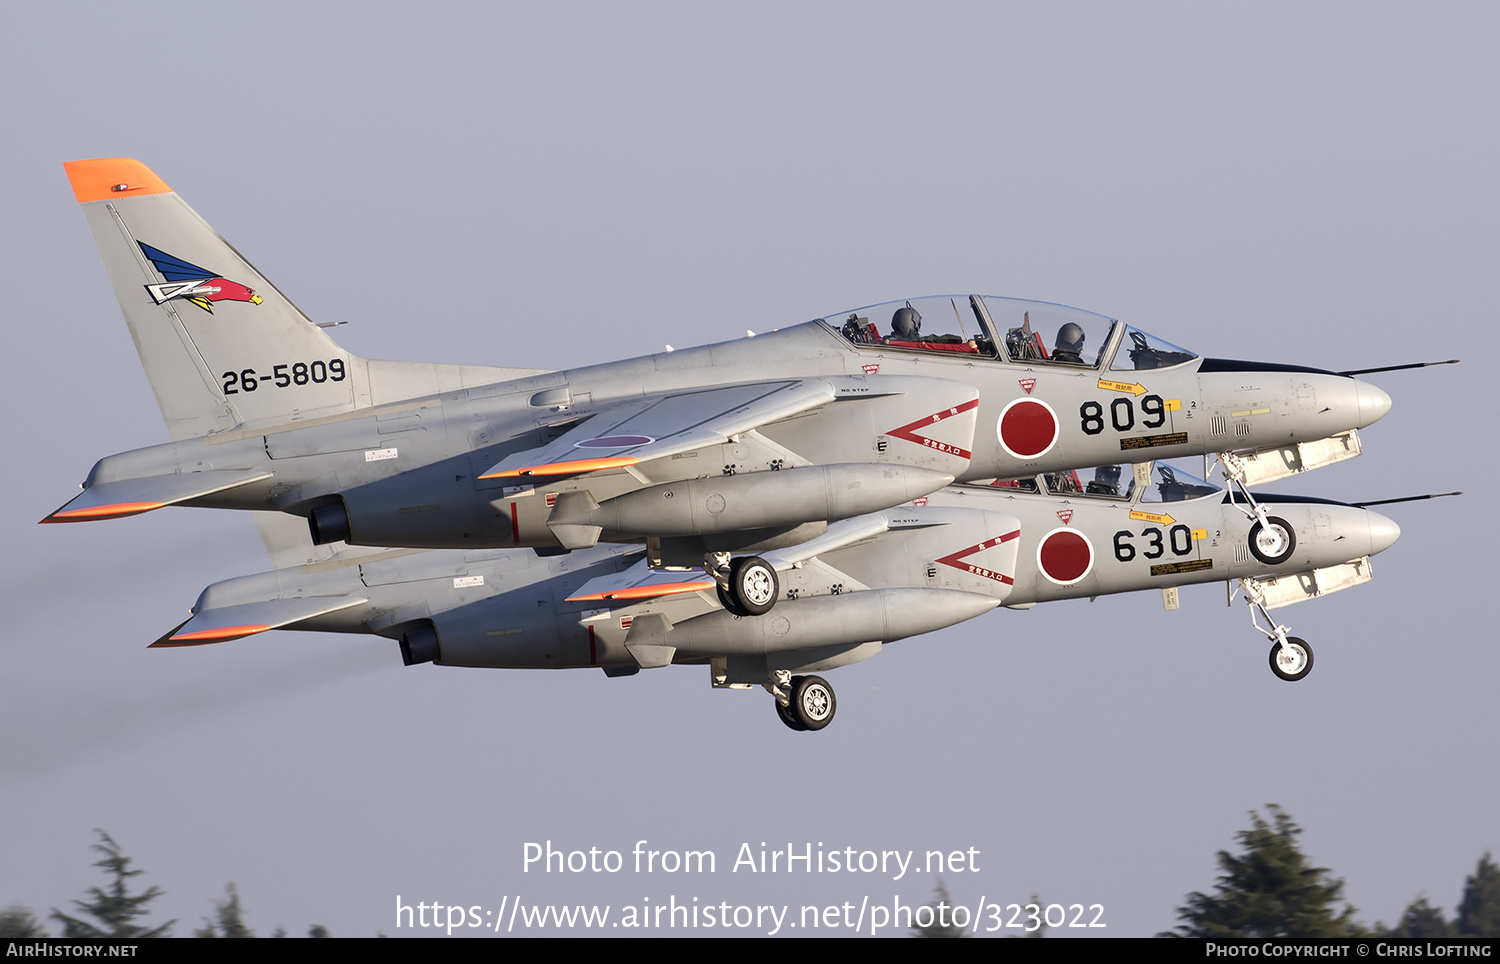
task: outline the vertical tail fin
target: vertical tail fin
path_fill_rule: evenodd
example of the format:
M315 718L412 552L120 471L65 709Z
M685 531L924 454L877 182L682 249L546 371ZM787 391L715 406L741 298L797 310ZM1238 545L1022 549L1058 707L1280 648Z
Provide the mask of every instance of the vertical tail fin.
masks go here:
M116 158L67 162L64 167L92 232L144 368L173 439L203 436L247 423L268 424L353 411L368 396L364 363L335 344L147 167L136 160Z

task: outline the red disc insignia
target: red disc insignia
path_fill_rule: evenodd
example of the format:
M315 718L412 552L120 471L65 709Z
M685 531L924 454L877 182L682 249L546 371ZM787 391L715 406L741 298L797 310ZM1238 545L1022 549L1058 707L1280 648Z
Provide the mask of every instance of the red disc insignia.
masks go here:
M1018 398L1007 404L1000 414L997 427L999 441L1007 453L1019 459L1030 460L1042 456L1052 448L1059 436L1058 420L1052 408L1044 401L1034 398Z
M1038 565L1043 575L1055 584L1067 586L1077 582L1091 572L1094 555L1091 543L1082 532L1068 528L1058 528L1047 533L1040 542L1037 555Z

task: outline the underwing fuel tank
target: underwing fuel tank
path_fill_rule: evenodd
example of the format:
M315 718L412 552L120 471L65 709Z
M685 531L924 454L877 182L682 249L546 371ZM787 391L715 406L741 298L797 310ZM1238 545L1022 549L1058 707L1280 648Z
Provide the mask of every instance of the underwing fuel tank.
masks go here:
M955 590L895 587L784 601L763 618L743 619L719 610L675 623L661 615L637 616L630 632L589 633L587 644L571 652L575 659L546 657L525 647L526 639L506 646L476 630L469 614L460 612L438 614L434 619L441 642L441 663L451 666L511 668L605 665L665 666L680 658L751 656L894 641L950 627L990 611L1004 601L1002 596Z
M953 482L952 474L905 464L848 463L799 467L777 471L686 480L642 489L597 504L587 492L566 493L559 497L547 525L568 548L585 548L603 537L614 542L649 536L690 536L845 519L923 497Z
M683 656L751 655L878 641L889 642L935 631L969 620L995 608L1003 601L999 597L955 590L898 587L787 601L764 619L743 619L721 611L688 620L661 634L660 643ZM628 649L654 641L638 637L627 642Z

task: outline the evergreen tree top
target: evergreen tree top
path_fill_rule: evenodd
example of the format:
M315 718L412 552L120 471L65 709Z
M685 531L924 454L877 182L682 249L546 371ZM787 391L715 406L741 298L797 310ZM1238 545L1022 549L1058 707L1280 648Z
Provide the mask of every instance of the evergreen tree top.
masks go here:
M101 829L94 828L101 840L91 848L105 856L94 865L104 869L106 874L113 878L108 888L92 887L86 894L87 899L73 901L77 910L98 923L67 915L54 908L50 917L63 925L62 938L146 938L167 936L174 920L154 928L143 927L132 922L148 913L148 905L163 893L156 885L139 894L130 894L128 886L129 878L143 874L143 870L130 868L131 858L125 856L111 836Z
M1220 850L1216 859L1221 870L1215 894L1191 893L1176 915L1183 922L1171 936L1223 938L1342 937L1361 932L1351 906L1335 907L1342 900L1343 880L1330 876L1327 868L1312 866L1298 847L1297 839L1303 831L1277 804L1268 805L1269 822L1252 809L1250 828L1235 835L1244 850L1239 855Z
M205 919L203 927L195 930L194 936L198 938L218 938L237 939L254 938L254 934L243 921L243 912L236 885L230 881L226 886L226 896L224 900L214 902L215 914L213 919Z
M1425 895L1420 896L1405 909L1398 925L1385 934L1390 937L1440 939L1452 936L1451 926L1445 918L1441 909L1430 904Z
M1471 936L1494 937L1500 936L1500 869L1492 859L1490 852L1486 851L1479 861L1475 873L1466 879L1464 893L1458 908L1454 929L1459 936Z

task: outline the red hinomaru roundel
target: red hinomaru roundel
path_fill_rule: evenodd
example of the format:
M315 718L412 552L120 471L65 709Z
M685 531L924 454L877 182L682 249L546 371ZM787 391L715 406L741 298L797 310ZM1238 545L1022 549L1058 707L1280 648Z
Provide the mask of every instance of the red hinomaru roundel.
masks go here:
M1065 586L1074 584L1085 577L1092 570L1094 551L1091 543L1085 534L1073 528L1059 527L1048 532L1040 540L1037 552L1038 566L1044 577L1055 584Z
M1002 411L997 422L997 434L1001 445L1008 454L1021 459L1034 459L1048 453L1059 437L1057 416L1051 406L1037 398L1027 397L1012 400Z

